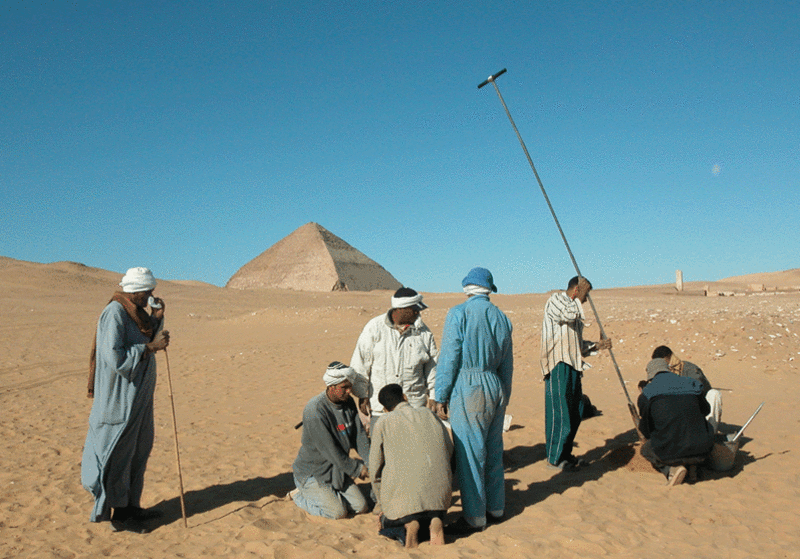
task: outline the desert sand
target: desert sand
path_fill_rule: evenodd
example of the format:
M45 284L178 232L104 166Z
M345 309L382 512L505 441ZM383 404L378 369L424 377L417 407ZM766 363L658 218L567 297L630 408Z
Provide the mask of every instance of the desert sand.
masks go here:
M441 548L424 543L411 552L377 535L372 514L339 521L312 518L282 497L293 487L291 469L301 437L295 426L308 399L323 389L321 378L327 362L350 359L357 336L367 320L387 309L391 292L304 293L278 290L240 291L191 282L161 281L155 293L166 300L167 327L173 335L168 355L178 427L188 526L181 519L166 357L158 353L159 381L156 396L156 444L150 459L142 504L165 512L149 534L113 533L108 523L89 523L92 496L80 486L80 460L91 402L86 396L87 360L97 319L122 275L71 263L38 264L0 258L3 318L0 339L0 448L0 557L72 558L77 557L266 557L270 558L407 557L466 558L485 557L660 557L731 558L800 556L800 486L799 449L800 270L727 279L719 291L740 288L740 297L699 297L700 284L689 284L683 295L670 286L594 290L592 297L633 400L653 346L666 343L682 357L701 365L713 385L723 390L723 432L735 431L763 401L765 406L746 431L732 471L703 473L699 482L667 489L664 478L634 453L635 434L626 399L608 352L591 359L593 367L584 375L584 389L604 415L584 421L576 438L576 453L590 460L590 466L577 473L555 473L544 466L543 389L538 363L541 313L548 294L492 296L514 323L515 373L511 429L505 436L507 519L481 533L454 539ZM422 316L439 341L447 309L463 300L463 293L424 295L429 308ZM588 307L587 339L598 338L597 323ZM764 283L766 292L745 294L746 285ZM460 514L457 497L447 520ZM454 292L462 276L453 274Z

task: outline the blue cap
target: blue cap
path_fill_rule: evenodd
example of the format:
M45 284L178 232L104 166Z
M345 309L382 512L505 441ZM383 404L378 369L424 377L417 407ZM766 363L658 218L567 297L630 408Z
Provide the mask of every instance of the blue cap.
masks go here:
M488 269L480 267L474 267L462 281L462 287L469 285L478 285L490 289L494 292L497 292L497 288L494 284L492 274Z

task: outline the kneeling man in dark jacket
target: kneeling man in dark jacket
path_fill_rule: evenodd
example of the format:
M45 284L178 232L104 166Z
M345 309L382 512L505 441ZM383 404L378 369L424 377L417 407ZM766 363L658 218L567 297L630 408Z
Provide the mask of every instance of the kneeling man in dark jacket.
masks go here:
M649 362L646 368L648 380L641 388L638 404L640 415L639 429L647 440L642 447L642 455L666 475L670 486L681 484L687 473L687 468L705 461L714 444L714 429L705 419L710 410L709 405L703 395L703 386L699 381L678 375L670 371L667 361L659 357Z

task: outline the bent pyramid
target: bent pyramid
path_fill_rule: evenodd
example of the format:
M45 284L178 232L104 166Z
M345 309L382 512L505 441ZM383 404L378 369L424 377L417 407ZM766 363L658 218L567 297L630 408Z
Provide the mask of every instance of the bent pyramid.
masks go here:
M239 269L227 282L226 287L238 289L267 288L278 288L305 291L333 291L337 290L366 291L378 289L395 290L402 286L393 276L377 263L317 223L311 222L300 227Z

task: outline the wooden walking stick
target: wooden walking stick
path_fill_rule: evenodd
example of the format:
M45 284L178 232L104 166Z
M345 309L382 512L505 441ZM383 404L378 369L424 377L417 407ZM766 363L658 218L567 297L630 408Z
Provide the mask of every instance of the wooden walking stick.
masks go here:
M182 516L185 528L188 528L188 524L187 519L184 498L184 492L180 459L176 421L176 417L172 386L168 354L168 353L165 347L164 351L167 369L168 388L172 414L172 422L174 435L176 459L180 490L180 500Z
M178 441L176 414L175 409L169 361L167 348L164 348L165 359L167 368L168 390L171 406L172 422L175 444L176 461L179 480L180 496L180 500L182 516L185 528L188 528L188 524L185 507L182 474ZM148 304L153 308L161 308L162 304L152 297L149 297ZM164 324L163 317L154 337L155 338L163 328Z
M526 156L529 164L538 182L540 188L571 259L578 276L583 277L550 201L523 140L495 81L498 77L505 73L507 69L503 69L478 85L479 89L490 83L494 86L496 92ZM631 399L618 365L610 347L609 352L619 380L628 403L628 407L636 432L642 441L644 436L638 431L639 415ZM591 297L587 293L587 299L595 316L600 330L601 338L605 339L607 337Z

